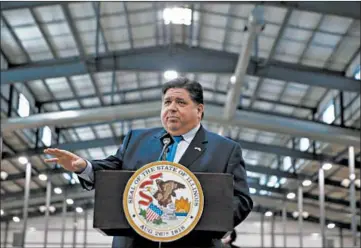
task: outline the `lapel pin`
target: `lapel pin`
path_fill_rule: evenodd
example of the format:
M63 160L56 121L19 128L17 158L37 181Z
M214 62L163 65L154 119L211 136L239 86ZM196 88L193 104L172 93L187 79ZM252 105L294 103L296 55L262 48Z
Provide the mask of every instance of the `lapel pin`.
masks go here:
M201 151L201 149L202 148L198 147L193 148L199 151Z

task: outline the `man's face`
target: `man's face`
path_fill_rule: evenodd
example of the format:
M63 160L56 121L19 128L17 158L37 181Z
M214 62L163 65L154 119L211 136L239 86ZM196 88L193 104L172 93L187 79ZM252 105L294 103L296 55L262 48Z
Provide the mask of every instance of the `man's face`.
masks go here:
M170 88L163 97L161 116L162 123L164 127L170 134L175 135L182 135L186 133L196 126L200 123L204 107L203 104L198 104L192 101L188 91L182 88Z

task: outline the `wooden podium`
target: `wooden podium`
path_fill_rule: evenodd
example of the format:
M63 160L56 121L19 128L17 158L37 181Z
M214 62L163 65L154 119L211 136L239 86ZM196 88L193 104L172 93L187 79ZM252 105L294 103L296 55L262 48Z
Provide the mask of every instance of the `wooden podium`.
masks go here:
M204 206L203 213L196 227L188 235L199 238L205 237L220 238L227 232L233 230L233 176L229 174L201 173L193 173L198 179L202 187L204 195ZM110 236L128 236L132 237L137 235L128 223L123 211L123 193L127 183L134 171L108 171L97 171L95 174L95 195L94 216L93 227L104 234Z

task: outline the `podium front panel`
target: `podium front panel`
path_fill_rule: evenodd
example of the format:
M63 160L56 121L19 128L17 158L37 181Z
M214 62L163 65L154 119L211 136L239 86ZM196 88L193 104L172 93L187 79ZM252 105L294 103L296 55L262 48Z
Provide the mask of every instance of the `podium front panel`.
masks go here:
M132 171L97 171L95 174L95 193L94 218L93 227L107 235L112 236L133 236L135 233L131 228L126 219L123 208L123 193L128 181L134 172ZM209 233L215 234L217 233L222 234L233 229L233 176L229 174L201 173L194 173L201 185L204 195L204 208L202 216L198 223L192 232Z

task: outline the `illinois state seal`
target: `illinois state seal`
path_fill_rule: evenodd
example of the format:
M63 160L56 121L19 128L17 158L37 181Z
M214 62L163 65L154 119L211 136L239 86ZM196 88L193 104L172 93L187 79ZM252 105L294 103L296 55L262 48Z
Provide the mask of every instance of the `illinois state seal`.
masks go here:
M126 218L133 229L140 235L150 240L157 242L169 242L177 240L191 232L198 222L203 212L204 200L203 192L199 182L192 172L180 164L166 161L160 161L145 165L133 174L126 186L123 197L123 206Z

